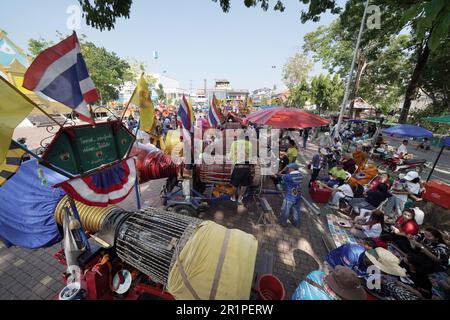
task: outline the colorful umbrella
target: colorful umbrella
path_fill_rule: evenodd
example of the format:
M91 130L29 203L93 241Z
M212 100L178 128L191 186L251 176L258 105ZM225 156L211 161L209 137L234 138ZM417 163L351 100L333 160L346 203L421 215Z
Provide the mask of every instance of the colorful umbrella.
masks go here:
M383 130L383 133L395 136L404 137L412 137L416 138L425 137L432 137L433 133L421 127L413 125L406 124L402 124Z
M269 125L277 129L288 128L297 129L317 127L328 125L330 121L316 115L297 108L279 107L270 109L252 112L247 118L246 121L262 125Z

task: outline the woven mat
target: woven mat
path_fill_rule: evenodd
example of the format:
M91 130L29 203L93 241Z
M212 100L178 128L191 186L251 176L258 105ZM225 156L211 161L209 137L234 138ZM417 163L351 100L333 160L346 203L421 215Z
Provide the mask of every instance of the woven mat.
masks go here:
M332 238L337 248L343 245L348 243L357 244L363 244L362 240L358 240L352 235L351 235L349 231L351 229L341 227L338 223L338 221L342 219L333 214L328 214L327 217L328 228L329 228Z

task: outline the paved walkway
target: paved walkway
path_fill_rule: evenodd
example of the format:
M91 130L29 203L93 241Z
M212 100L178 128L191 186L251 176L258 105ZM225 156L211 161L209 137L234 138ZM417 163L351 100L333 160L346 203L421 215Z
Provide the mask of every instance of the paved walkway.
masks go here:
M305 199L301 207L302 212L300 228L295 228L290 224L286 229L278 225L265 226L257 225L259 214L256 205L252 199L246 199L246 210L240 212L234 203L226 202L210 208L201 214L202 218L212 220L229 228L236 228L255 235L259 242L258 260L263 252L273 253L273 272L284 283L286 290L286 298L289 299L301 280L310 272L321 266L326 250L321 236L328 233L325 218L326 210L311 203L307 189L309 176L303 167L302 171L305 175L304 183ZM53 299L63 287L62 274L64 267L58 264L52 255L61 249L62 245L58 244L50 248L37 250L28 250L17 248L0 248L0 299ZM146 205L161 207L162 205L159 195L163 181L159 180L141 186L142 198ZM307 164L318 147L311 144L306 151L301 148L300 155L301 164ZM274 211L278 216L282 201L279 196L267 196ZM125 206L133 207L134 199L130 198Z

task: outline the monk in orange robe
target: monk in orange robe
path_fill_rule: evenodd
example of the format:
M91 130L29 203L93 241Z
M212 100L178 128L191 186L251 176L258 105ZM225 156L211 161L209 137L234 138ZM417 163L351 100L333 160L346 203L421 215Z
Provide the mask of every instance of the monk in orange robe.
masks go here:
M365 168L361 172L357 173L350 178L348 182L351 186L355 187L359 185L363 186L367 184L374 178L378 175L378 170L376 166L373 162L370 161Z
M365 152L361 150L361 147L357 147L356 151L352 154L353 159L354 159L358 167L357 173L358 172L362 170L363 170L365 163L368 158L368 154Z

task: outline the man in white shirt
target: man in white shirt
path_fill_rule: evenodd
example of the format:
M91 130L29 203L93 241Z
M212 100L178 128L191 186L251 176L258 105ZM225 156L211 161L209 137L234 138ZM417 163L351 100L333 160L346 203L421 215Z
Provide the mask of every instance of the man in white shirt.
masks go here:
M328 205L330 207L334 208L338 208L340 200L347 197L349 198L353 198L354 194L352 189L350 185L340 178L337 179L338 183L338 186L334 188L329 188L331 187L325 186L325 187L333 191L333 195L331 200Z
M396 152L396 155L400 157L401 157L405 156L408 152L407 150L408 140L403 140L402 144L399 146Z

